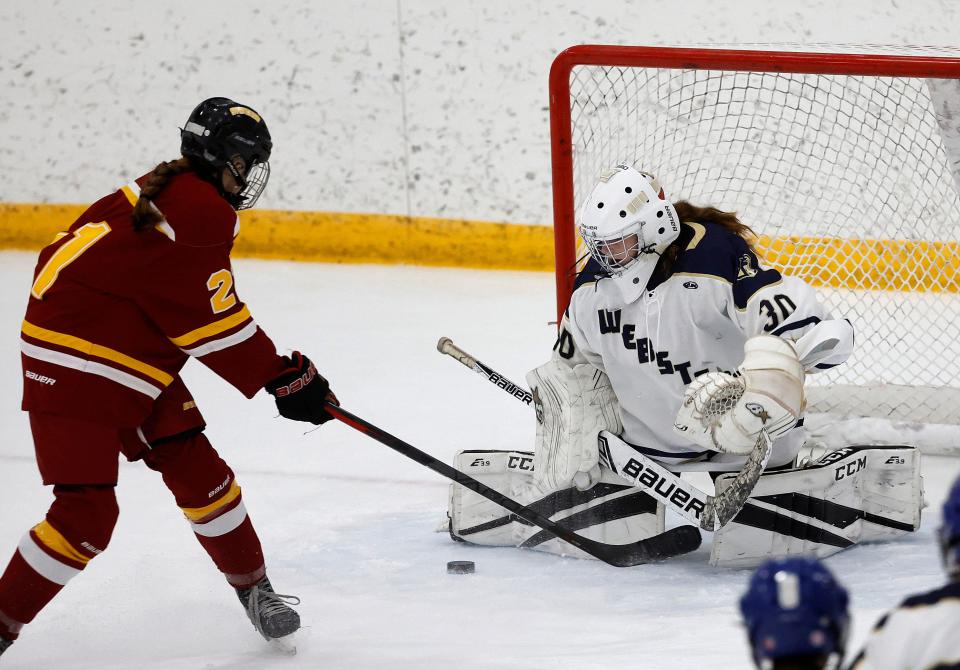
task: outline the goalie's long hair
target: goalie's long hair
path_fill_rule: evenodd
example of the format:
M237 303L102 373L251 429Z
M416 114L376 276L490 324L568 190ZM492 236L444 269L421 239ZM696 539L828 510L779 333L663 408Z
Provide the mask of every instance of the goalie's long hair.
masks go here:
M752 250L757 236L749 226L745 224L737 217L736 213L723 211L713 207L701 207L686 201L680 201L673 203L681 222L693 222L717 225L743 238ZM667 276L672 275L673 268L683 250L682 246L675 242L664 251L659 262L660 267Z

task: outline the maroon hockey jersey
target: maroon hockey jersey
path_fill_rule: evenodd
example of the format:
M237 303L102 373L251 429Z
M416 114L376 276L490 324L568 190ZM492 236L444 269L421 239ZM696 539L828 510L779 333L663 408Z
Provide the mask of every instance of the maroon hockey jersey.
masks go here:
M165 219L153 229L136 232L130 216L145 176L96 202L40 253L21 335L21 348L24 373L23 409L137 428L150 413L152 403L175 378L190 356L197 358L249 398L286 368L269 337L260 329L235 291L229 254L240 225L236 212L220 197L213 186L189 172L173 177L153 202Z

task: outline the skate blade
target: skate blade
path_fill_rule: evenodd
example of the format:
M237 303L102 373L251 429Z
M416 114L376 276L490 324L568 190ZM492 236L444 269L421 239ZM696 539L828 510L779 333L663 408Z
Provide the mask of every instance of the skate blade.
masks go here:
M268 643L271 649L277 653L287 656L295 656L297 653L297 647L292 635L285 636L287 637L271 639Z

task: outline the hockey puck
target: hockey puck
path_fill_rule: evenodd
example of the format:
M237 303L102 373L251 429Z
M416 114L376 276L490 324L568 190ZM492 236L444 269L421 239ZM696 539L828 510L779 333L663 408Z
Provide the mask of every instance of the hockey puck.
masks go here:
M475 572L475 565L473 561L449 561L447 564L447 570L448 574L471 574Z

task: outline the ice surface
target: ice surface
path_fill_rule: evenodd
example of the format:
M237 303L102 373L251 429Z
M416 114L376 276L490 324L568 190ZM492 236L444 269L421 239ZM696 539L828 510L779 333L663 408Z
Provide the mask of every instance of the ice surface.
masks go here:
M745 668L749 657L735 607L750 571L708 568L709 536L698 552L666 563L626 569L521 550L467 547L435 531L445 509L447 485L440 477L343 425L329 424L314 431L278 418L270 398L262 394L250 402L193 361L183 373L209 423L208 436L236 471L249 512L262 538L273 583L280 592L300 595L304 628L298 635L298 656L288 658L270 650L250 626L232 592L204 554L158 477L140 464L122 464L118 494L122 513L111 545L40 614L2 660L4 668L118 669L349 668L433 669L438 668ZM303 349L331 381L345 407L447 462L457 449L529 448L535 430L527 408L434 349L442 334L516 381L548 357L554 336L552 274L240 261L236 263L238 292L281 350ZM0 374L9 382L0 392L0 564L5 562L24 532L43 517L50 499L37 474L25 415L20 412L18 336L34 260L32 253L0 252L0 352ZM899 542L856 547L826 561L852 592L854 649L880 613L911 592L936 586L943 579L933 537L945 488L960 469L958 460L938 456L924 461L929 503L920 533ZM448 560L475 560L476 575L447 575Z

